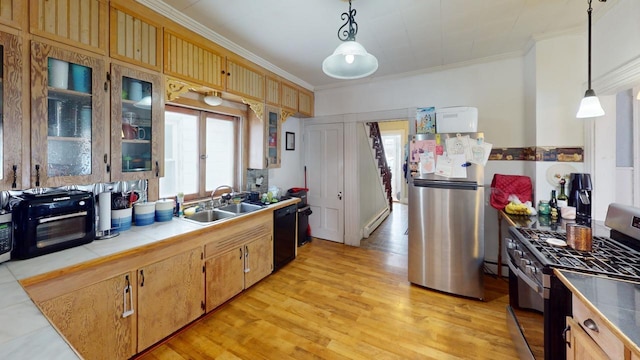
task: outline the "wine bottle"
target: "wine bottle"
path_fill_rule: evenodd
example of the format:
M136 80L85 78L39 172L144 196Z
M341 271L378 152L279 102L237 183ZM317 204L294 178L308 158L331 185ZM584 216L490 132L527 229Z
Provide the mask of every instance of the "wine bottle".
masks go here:
M556 190L552 190L551 193L551 198L549 201L549 205L551 209L558 209L558 204L556 196Z
M565 187L566 181L563 177L559 182L560 186L560 193L557 198L557 204L559 208L565 207L568 206L568 198L565 192Z

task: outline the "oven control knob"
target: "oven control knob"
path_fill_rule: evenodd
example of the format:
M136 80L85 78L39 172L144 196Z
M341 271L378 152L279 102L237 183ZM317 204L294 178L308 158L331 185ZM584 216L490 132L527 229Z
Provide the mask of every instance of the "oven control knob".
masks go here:
M517 248L517 246L514 242L513 240L509 239L507 239L507 246L506 244L507 249L511 250Z
M531 262L530 260L526 259L520 259L520 262L521 266L525 266L525 267L529 265Z
M521 258L523 255L524 254L523 251L519 250L515 250L514 253L517 256L515 257Z
M531 265L526 265L525 270L527 274L532 275L537 273L538 271L538 269Z

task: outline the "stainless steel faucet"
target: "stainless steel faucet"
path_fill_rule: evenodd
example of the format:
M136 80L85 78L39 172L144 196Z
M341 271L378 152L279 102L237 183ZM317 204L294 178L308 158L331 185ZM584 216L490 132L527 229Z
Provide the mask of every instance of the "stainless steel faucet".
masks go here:
M221 185L212 191L211 196L212 201L215 207L215 200L216 200L214 196L219 190L224 189L229 189L229 196L221 196L221 198L217 200L219 200L219 206L223 205L222 204L222 200L224 200L226 204L232 197L235 193L234 189L231 186L227 185Z

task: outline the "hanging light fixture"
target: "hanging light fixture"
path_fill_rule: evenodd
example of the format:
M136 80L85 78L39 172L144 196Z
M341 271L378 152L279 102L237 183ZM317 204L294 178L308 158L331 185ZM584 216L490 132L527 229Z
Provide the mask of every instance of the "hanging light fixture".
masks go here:
M591 44L592 12L592 5L591 7L592 0L588 0L589 7L587 11L588 13L588 89L586 90L585 95L580 104L576 117L579 118L587 118L603 116L605 114L599 100L591 86ZM606 0L599 0L602 2L606 2Z
M217 106L221 105L223 101L218 92L214 91L211 92L206 94L205 93L204 99L203 99L206 104L210 106Z
M349 0L349 11L342 13L341 19L347 21L338 29L338 37L343 43L338 46L334 52L323 61L322 65L322 69L324 73L331 77L339 79L356 79L368 76L374 73L378 67L378 62L375 56L368 53L362 45L355 41L355 36L358 30L358 26L355 20L356 10L351 8L351 0Z

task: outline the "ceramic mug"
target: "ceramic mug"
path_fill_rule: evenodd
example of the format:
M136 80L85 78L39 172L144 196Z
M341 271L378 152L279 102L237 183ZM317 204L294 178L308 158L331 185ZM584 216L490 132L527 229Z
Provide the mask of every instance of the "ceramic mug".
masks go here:
M136 128L137 136L138 139L143 140L146 138L146 132L144 128L138 126L134 128Z
M122 138L129 140L136 139L137 137L137 128L129 124L123 122L122 127Z

